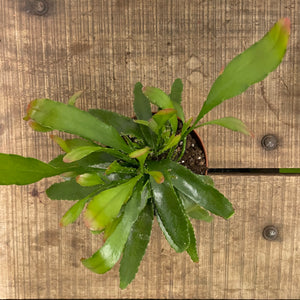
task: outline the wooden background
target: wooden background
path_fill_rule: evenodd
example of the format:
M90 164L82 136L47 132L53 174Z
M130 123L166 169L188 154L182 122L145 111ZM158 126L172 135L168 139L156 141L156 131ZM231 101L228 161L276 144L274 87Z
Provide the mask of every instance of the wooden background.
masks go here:
M222 68L236 55L258 40L280 17L290 17L292 26L288 51L280 67L261 83L255 85L242 95L226 102L208 114L206 120L228 116L235 116L245 121L255 134L254 139L213 126L199 130L209 153L209 166L213 168L257 168L300 167L299 143L300 87L300 0L294 0L238 0L158 0L154 1L130 0L47 0L49 11L43 16L34 14L30 5L33 1L17 0L0 0L0 152L30 156L48 161L60 152L46 134L33 132L22 120L28 103L35 98L48 98L65 102L75 91L84 90L79 106L84 109L99 107L132 116L132 90L137 81L169 91L174 78L181 77L184 84L183 105L187 116L196 116L213 82ZM216 186L232 201L236 210L236 215L227 222L217 217L212 224L194 221L200 256L200 264L193 264L187 256L176 254L168 245L155 222L150 244L135 281L123 292L118 287L118 265L105 275L97 275L86 270L80 263L80 258L89 256L99 248L100 238L89 233L80 220L75 224L63 229L58 228L59 220L71 204L47 200L44 190L55 180L50 179L25 187L0 187L0 298L271 298L300 298L300 176L215 175ZM259 143L265 134L273 134L278 137L279 145L275 151L265 151ZM264 240L261 233L264 227L271 224L279 228L279 238L272 242Z

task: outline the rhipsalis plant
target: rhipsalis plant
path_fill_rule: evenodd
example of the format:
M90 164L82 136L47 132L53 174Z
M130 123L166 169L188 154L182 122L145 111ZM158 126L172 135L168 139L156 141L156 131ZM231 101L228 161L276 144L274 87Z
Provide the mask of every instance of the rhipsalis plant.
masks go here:
M184 154L187 136L197 127L211 124L215 124L250 135L249 131L242 121L232 117L226 117L201 124L202 118L211 110L225 100L240 94L253 84L263 79L279 65L285 53L290 33L290 19L280 19L263 38L232 60L213 84L208 96L195 120L191 118L186 120L181 105L182 83L180 79L176 79L169 95L157 88L151 87L144 88L140 82L136 84L134 90L134 109L136 120L104 109L92 109L84 112L74 106L79 94L75 94L66 104L46 99L36 99L29 104L27 114L24 118L34 130L46 132L56 130L73 134L81 137L65 140L55 134L50 137L66 152L47 163L35 159L9 154L0 154L0 185L27 185L48 177L60 175L63 181L52 185L47 190L48 198L55 200L73 200L74 204L61 219L61 226L65 226L74 222L82 212L86 226L95 234L103 234L104 244L93 256L81 260L84 266L96 273L104 273L111 269L120 259L120 288L125 288L134 278L149 241L154 216L156 218L163 233L172 248L177 252L187 252L194 262L198 261L196 240L190 218L195 218L210 222L213 214L228 219L235 213L230 202L213 185L213 180L209 176L195 174L178 162ZM152 115L150 103L158 106L158 111ZM179 143L183 144L181 153L175 152ZM179 129L178 118L182 122Z

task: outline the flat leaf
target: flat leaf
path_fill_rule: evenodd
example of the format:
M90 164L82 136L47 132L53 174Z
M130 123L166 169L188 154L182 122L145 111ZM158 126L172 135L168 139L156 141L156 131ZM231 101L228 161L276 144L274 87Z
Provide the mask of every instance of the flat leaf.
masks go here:
M203 209L202 207L197 204L192 200L185 195L181 193L179 193L179 196L182 201L183 204L187 215L192 218L199 220L201 220L207 222L211 222L213 219L213 217L209 214L207 210Z
M169 108L158 111L155 115L154 113L153 117L152 117L158 126L158 129L162 128L165 124L166 122L170 120L170 118L176 115L176 110L172 108Z
M127 117L111 111L100 109L93 109L89 110L89 114L90 113L97 118L108 125L112 126L121 134L134 136L141 139L143 138L143 135L138 125L134 122L132 118Z
M90 201L88 205L84 216L85 222L89 229L94 230L100 230L112 221L118 214L123 204L127 202L131 195L135 185L142 175L138 175L124 183L113 188L105 190L97 195Z
M188 251L187 252L191 258L193 262L199 262L199 258L197 248L197 243L193 227L190 221L191 220L186 220L188 221L188 225L189 233L190 242L189 246L186 251Z
M55 183L49 187L46 191L47 196L51 199L54 200L79 200L87 196L98 189L99 189L99 186L87 187L82 186L77 183L75 179L70 180L58 183Z
M70 105L75 105L76 102L78 98L82 95L83 91L78 91L69 98L68 103Z
M154 87L145 87L143 90L144 95L150 100L150 102L161 108L165 109L168 108L174 108L173 104L170 98L165 92L158 88Z
M95 273L102 274L110 270L116 263L119 259L121 255L129 235L132 226L137 219L140 213L144 208L147 202L148 196L148 191L145 184L143 187L143 183L141 180L137 185L130 200L127 203L124 210L124 214L120 222L116 228L113 232L108 238L103 246L88 259L82 259L83 265Z
M94 152L101 150L101 147L97 146L82 146L72 150L64 156L63 161L67 163L73 162L81 159L85 157Z
M38 181L44 178L53 176L58 175L64 172L64 170L60 168L56 168L39 160L33 158L25 157L17 155L0 153L0 185L9 185L13 184L20 185L25 185L33 183Z
M153 178L156 182L156 183L160 184L163 183L165 178L164 177L162 173L163 172L155 171L148 171L148 174L153 177Z
M143 85L139 82L135 84L134 93L134 109L137 119L142 120L148 121L151 119L152 115L151 106L148 98L143 94L142 89ZM156 136L149 128L141 126L140 128L147 143L151 148L155 147Z
M175 102L180 104L182 102L182 98L183 84L181 79L179 78L177 78L172 85L171 89L170 98L173 102L173 103Z
M80 215L86 204L90 198L89 196L85 198L80 200L77 202L65 213L60 222L60 226L63 227L75 222Z
M56 102L48 99L38 99L32 101L28 107L27 114L24 120L33 120L39 124L53 130L58 130L81 136L88 139L93 140L110 147L127 152L131 150L119 134L116 129L106 124L90 114L90 113L81 110L71 105L68 105L60 102Z
M113 173L119 173L132 174L136 174L137 170L136 168L128 167L121 165L116 161L115 161L111 164L110 164L105 172L106 175L109 175Z
M126 244L124 249L119 271L120 277L120 288L125 289L132 281L134 279L139 267L141 261L144 255L150 239L151 232L153 220L153 207L151 202L149 201L145 207L132 227Z
M104 233L103 237L104 241L108 239L115 230L121 221L123 217L124 213L124 210L121 209L121 210L118 216L109 223L104 229Z
M223 118L222 118L210 121L205 123L199 124L196 128L207 125L219 125L233 131L237 131L242 133L246 135L253 136L253 135L249 130L245 124L240 120L236 118L232 117L225 117Z
M83 173L85 174L81 174L76 177L76 182L80 185L84 187L88 187L97 185L104 184L104 182L101 178L97 173Z
M210 185L204 183L202 179L191 171L179 164L175 162L168 160L165 160L157 162L151 162L149 165L149 169L158 170L162 171L165 175L166 169L171 174L170 178L174 187L179 191L188 197L200 206L214 214L222 217L226 219L230 218L234 213L231 203L217 190Z
M187 219L180 202L169 180L165 180L163 183L159 184L150 176L150 181L152 189L154 203L158 214L166 231L177 248L177 252L181 252L187 249L189 245L189 239Z
M179 135L173 135L169 138L167 143L160 152L161 153L162 153L175 146L180 142L181 138L181 134L177 134Z
M212 109L221 103L225 100L240 94L253 84L262 80L279 65L286 51L290 32L290 22L288 18L286 18L278 21L263 38L232 60L226 67L221 75L215 81L209 93L207 100L205 101L197 119L196 123L206 114Z

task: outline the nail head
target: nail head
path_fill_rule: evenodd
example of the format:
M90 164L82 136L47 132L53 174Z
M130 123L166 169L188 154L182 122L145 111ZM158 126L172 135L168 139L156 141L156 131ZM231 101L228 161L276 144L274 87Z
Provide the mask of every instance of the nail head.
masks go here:
M261 143L261 144L264 149L269 151L272 150L276 149L278 145L278 141L276 137L273 135L269 134L267 135L266 135L262 138Z
M40 16L44 15L48 12L49 6L46 0L35 0L31 3L31 7L32 13Z
M271 225L267 226L266 226L263 231L263 236L266 240L270 240L271 241L277 239L278 235L278 230L275 226Z

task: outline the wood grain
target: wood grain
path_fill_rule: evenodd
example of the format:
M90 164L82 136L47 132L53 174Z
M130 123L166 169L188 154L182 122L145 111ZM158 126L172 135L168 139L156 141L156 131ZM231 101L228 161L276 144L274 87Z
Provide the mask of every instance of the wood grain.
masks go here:
M300 294L300 187L300 176L214 176L216 185L234 204L236 214L228 221L216 217L211 224L197 221L193 222L197 238L200 258L199 264L192 263L186 254L177 254L168 246L156 222L154 226L150 243L136 278L127 290L121 291L118 287L118 264L110 271L104 275L97 275L84 268L80 262L80 258L90 256L101 244L101 237L90 234L81 220L63 229L58 227L59 219L71 204L66 201L62 202L47 200L43 191L48 183L44 182L28 187L2 188L0 192L1 199L0 214L1 235L0 276L0 298L160 298L261 299L297 299ZM262 233L264 227L272 224L279 229L279 240L271 241L263 240ZM42 193L32 193L33 188Z
M132 92L135 82L157 86L167 91L175 78L180 77L184 83L184 107L187 116L196 116L214 80L222 67L235 56L261 37L281 17L291 17L292 35L287 54L281 66L265 80L234 100L229 100L209 114L209 119L232 115L243 119L255 134L254 140L213 126L199 130L208 149L210 167L296 167L300 165L299 95L299 26L300 0L275 1L167 0L144 1L140 0L81 0L48 0L49 10L45 16L34 15L30 10L30 0L0 0L0 152L21 154L49 161L60 151L45 134L33 132L22 120L29 100L45 97L64 102L76 91L83 90L84 94L78 104L83 109L100 107L132 116ZM153 231L151 243L136 279L126 291L118 290L118 267L103 277L92 273L81 266L80 259L93 253L101 243L99 237L90 235L81 222L62 230L58 226L61 216L71 204L47 200L44 191L53 180L49 179L27 187L0 187L0 298L271 298L299 298L300 267L299 240L299 177L216 176L217 185L235 203L236 215L228 223L218 218L211 224L195 223L199 243L200 263L196 265L191 263L186 255L176 255L165 242L156 224ZM260 147L260 138L269 132L279 137L278 150L267 152ZM268 224L277 225L280 231L280 239L274 243L262 240L261 231Z
M79 104L82 108L101 107L132 116L132 91L135 83L140 80L145 85L154 85L168 91L173 80L179 76L184 82L184 107L187 116L196 116L222 66L226 65L233 57L261 38L270 27L281 17L290 17L292 25L291 41L282 65L265 80L235 99L227 101L210 113L205 120L229 116L240 117L256 135L254 139L213 126L202 128L199 132L208 148L210 167L294 167L300 165L299 143L300 139L299 68L299 25L300 9L298 0L278 1L222 1L158 0L154 1L128 0L99 1L93 0L74 1L48 0L49 10L45 16L33 15L28 8L30 1L20 1L1 0L0 21L0 111L2 140L0 147L1 152L35 153L38 149L32 149L32 145L39 145L41 156L49 159L42 146L52 147L43 139L31 132L21 120L28 102L34 98L45 97L64 102L76 91L83 90L84 94ZM266 152L260 145L261 138L266 134L275 134L279 140L279 149ZM9 137L14 137L12 146Z

